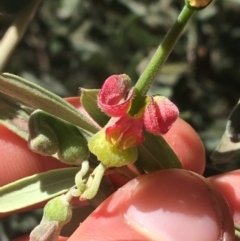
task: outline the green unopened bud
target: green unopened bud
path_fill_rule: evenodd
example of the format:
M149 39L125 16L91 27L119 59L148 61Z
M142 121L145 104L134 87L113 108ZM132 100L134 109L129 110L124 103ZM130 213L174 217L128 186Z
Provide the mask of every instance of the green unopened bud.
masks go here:
M112 145L106 140L105 135L105 129L104 128L91 137L88 144L89 148L89 149L93 154L97 156L98 160L102 162L105 166L110 167L112 166L117 167L123 166L129 164L130 164L136 161L138 155L136 147L129 148L125 149L119 149L117 145Z
M63 226L71 220L72 216L72 207L66 195L62 195L50 200L45 206L43 212L43 216L41 222L38 226L34 228L30 235L30 241L55 241L57 240L61 230Z
M45 205L43 212L43 217L41 223L45 223L52 222L52 221L57 222L60 227L64 226L67 223L71 220L72 216L72 207L65 195L61 195L63 196L59 196L52 199Z
M28 125L29 129L29 137L28 144L30 149L42 155L51 155L55 154L58 150L59 142L58 144L58 139L55 133L52 128L49 124L49 122L44 119L41 113L45 113L43 112L36 111L34 112L33 112L29 119Z
M81 162L89 157L89 151L86 138L83 135L77 127L69 123L65 122L63 122L61 128L65 129L63 130L65 131L59 131L58 137L59 139L59 145L58 156L61 161L68 164L73 164L77 165L83 163Z
M212 1L213 0L185 0L185 4L190 8L197 10L200 10L208 6Z
M30 149L40 154L45 155L52 155L56 153L61 161L68 164L79 165L85 159L89 157L89 152L86 139L80 131L76 126L68 122L40 110L35 110L31 115L29 121L29 141L28 141Z

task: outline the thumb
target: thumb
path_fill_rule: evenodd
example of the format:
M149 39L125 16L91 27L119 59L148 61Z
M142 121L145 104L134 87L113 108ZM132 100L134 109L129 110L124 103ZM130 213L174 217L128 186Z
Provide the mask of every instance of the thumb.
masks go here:
M194 173L184 170L168 169L141 176L129 182L106 200L85 220L68 240L73 241L81 240L85 241L92 240L102 241L113 240L170 240L175 241L179 240L190 241L203 241L221 240L224 236L226 240L234 240L234 227L232 218L230 211L226 202L222 195L212 185L208 180Z

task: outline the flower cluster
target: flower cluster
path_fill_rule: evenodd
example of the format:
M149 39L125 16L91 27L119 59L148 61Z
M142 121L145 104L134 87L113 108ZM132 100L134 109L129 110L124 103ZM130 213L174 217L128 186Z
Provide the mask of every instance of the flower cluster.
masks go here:
M144 141L143 130L143 126L149 132L155 135L161 135L167 132L178 117L178 109L170 100L162 96L146 96L144 100L144 105L133 117L129 113L134 95L134 88L130 88L130 79L127 75L123 74L121 75L115 75L111 76L106 80L101 89L98 96L98 105L105 113L112 117L116 117L106 126L106 140L112 145L118 145L119 148L126 149L140 144Z
M127 75L124 74L120 75L112 75L105 81L98 95L97 103L103 112L112 117L106 126L98 133L91 138L89 142L89 150L98 157L98 159L106 165L111 165L112 162L117 163L113 159L113 153L114 153L120 156L129 156L125 153L131 153L131 163L137 158L137 151L135 150L136 146L144 142L144 138L143 129L155 135L161 135L166 133L170 128L177 118L179 113L177 108L168 98L161 96L141 96L142 102L143 104L132 114L130 114L134 99L136 95L134 88L131 88L131 80ZM125 165L124 161L121 161L121 165ZM116 160L120 161L117 157ZM110 159L107 162L106 159Z

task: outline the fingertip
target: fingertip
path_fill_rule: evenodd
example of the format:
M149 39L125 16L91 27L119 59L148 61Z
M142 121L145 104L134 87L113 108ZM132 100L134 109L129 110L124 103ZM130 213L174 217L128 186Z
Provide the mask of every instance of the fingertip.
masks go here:
M177 120L168 132L168 133L163 136L170 146L174 151L180 160L182 164L184 169L192 171L202 175L204 171L206 163L205 150L203 143L199 136L193 128L186 122L179 117Z
M214 176L208 178L219 190L223 195L227 201L231 210L234 220L235 224L238 224L240 227L240 205L239 207L240 199L240 189L239 185L240 175L240 170L236 170L234 171L228 172Z
M228 240L233 240L234 232L232 217L226 202L224 198L215 191L206 179L199 175L182 169L169 169L154 172L150 174L140 176L130 181L107 199L85 220L69 239L69 241L84 240L96 240L100 241L111 240L202 240L219 240L224 237Z

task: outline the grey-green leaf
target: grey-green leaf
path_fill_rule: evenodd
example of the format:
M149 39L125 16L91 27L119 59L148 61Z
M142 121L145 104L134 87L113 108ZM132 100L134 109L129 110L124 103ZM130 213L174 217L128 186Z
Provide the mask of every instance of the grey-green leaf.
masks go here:
M230 141L235 143L240 142L240 126L239 122L240 114L240 102L238 102L238 103L234 108L231 113L227 122L226 128L226 132L229 137Z
M84 108L93 119L102 127L106 125L110 118L98 107L97 102L97 96L99 92L99 90L97 89L81 89L81 103Z
M212 161L212 166L216 169L223 171L229 171L237 169L239 169L240 165L240 145L239 141L238 143L231 142L229 136L228 136L225 131L224 133L219 144L210 157Z
M176 168L182 168L181 162L180 162L178 158L174 152L162 136L156 136L147 132L144 133L145 139L145 140L143 144L139 146L138 147L139 156L137 161L143 169L144 171L149 172L150 172L161 169Z
M215 150L211 155L211 159L212 159L214 163L224 163L229 162L233 160L238 156L240 155L240 143L237 143L231 142L229 137L225 132L223 135L221 140L219 144Z
M74 180L76 173L80 170L76 166L71 168L67 168L57 169L33 175L16 181L0 188L0 213L5 213L24 208L26 207L49 199L64 193L70 188L75 185Z
M223 135L219 144L211 156L212 161L212 165L216 168L223 171L228 171L236 169L239 169L240 163L240 126L239 122L240 114L240 101L239 101L230 114L230 115L227 122L226 129Z
M27 124L28 126L28 120L30 115L33 110L19 103L15 100L1 93L0 94L0 123L7 127L7 128L11 130L24 139L27 140L28 136L28 129Z
M25 104L35 109L40 109L65 120L78 126L82 129L88 132L94 133L98 131L98 128L93 124L91 122L87 117L82 114L70 104L66 101L60 97L47 90L24 79L14 75L5 73L0 77L0 92L12 97Z

